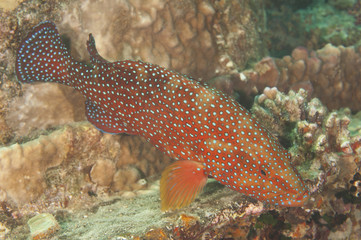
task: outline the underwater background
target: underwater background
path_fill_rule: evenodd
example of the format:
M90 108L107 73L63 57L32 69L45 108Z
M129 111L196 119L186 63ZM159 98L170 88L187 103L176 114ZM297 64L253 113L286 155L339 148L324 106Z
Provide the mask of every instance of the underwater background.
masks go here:
M361 198L359 194L361 187L360 161L361 153L361 47L361 1L357 0L234 0L184 1L162 0L47 0L0 0L0 239L277 239L361 239ZM15 72L16 54L22 40L33 27L45 20L54 21L72 57L81 62L89 63L86 43L90 32L95 38L100 55L110 61L130 59L153 63L186 75L222 91L242 104L267 128L292 155L292 164L297 168L312 196L303 207L280 207L263 203L225 187L211 178L203 191L190 206L165 213L160 210L159 181L161 173L172 160L142 138L123 134L115 135L102 133L86 120L84 97L73 89L62 85L49 83L19 84Z

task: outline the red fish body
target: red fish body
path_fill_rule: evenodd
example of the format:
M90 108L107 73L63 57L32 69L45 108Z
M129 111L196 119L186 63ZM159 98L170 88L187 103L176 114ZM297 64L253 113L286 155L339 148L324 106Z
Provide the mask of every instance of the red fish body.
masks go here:
M97 52L94 40L91 34L87 45L91 58L91 67L73 60L61 41L55 25L50 22L44 22L35 27L19 47L16 64L17 77L22 82L55 82L72 86L86 97L86 110L88 120L100 130L110 133L125 133L143 136L161 150L177 161L166 168L161 177L161 198L163 210L179 208L190 204L206 183L207 176L211 176L219 182L232 189L248 195L259 200L277 205L290 206L301 206L308 197L308 192L302 180L290 163L290 154L252 117L250 113L234 100L219 92L177 73L152 64L131 60L112 62L105 61Z

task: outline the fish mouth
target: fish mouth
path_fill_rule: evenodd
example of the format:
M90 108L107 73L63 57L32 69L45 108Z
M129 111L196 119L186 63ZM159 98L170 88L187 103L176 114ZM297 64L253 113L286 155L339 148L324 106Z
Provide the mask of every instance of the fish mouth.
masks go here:
M309 199L309 194L308 190L306 190L295 199L293 204L291 205L297 207L299 206L303 206L305 202Z
M295 199L298 200L303 200L304 201L308 199L309 195L309 194L308 190L305 190L301 195L300 194L298 198Z

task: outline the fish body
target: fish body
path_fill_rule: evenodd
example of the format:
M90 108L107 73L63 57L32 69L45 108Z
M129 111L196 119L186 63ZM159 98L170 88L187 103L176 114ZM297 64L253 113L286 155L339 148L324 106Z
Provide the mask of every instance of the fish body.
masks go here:
M308 197L308 191L296 170L290 163L290 155L276 140L247 110L230 97L185 76L153 64L132 60L109 62L102 58L96 50L94 38L90 34L87 46L91 59L90 66L75 61L69 54L61 40L55 25L50 22L43 22L34 28L22 42L18 50L16 65L17 78L23 83L38 82L54 82L72 86L86 97L86 111L87 119L100 130L109 133L124 133L142 136L176 161L164 170L161 180L161 200L162 210L174 209L189 205L206 184L207 177L211 176L222 184L234 190L271 204L286 206L301 206Z

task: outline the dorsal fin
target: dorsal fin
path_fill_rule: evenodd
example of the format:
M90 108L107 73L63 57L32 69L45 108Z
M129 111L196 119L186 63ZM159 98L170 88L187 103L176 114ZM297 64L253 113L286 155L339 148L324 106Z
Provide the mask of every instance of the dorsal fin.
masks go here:
M92 34L89 34L89 39L87 42L87 49L90 55L90 58L91 64L95 65L99 64L110 63L110 62L106 60L102 57L99 54L96 48L95 40Z

